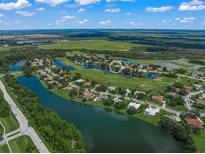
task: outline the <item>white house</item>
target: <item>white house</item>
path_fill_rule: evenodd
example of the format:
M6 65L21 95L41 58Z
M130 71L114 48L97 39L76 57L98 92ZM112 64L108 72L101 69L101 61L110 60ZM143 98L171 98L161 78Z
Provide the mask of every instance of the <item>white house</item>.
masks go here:
M108 99L108 96L104 94L98 96L93 100L96 101L101 102Z
M137 104L133 102L132 102L128 104L128 110L130 107L134 107L137 111L141 105L142 104Z
M82 79L79 79L74 82L78 83L82 83L86 82Z
M108 90L112 91L116 90L116 87L108 87Z
M115 104L117 104L123 101L117 97L113 99L114 103Z
M150 116L154 116L158 113L160 112L160 108L155 107L151 106L148 107L150 108L146 108L144 112L144 114Z

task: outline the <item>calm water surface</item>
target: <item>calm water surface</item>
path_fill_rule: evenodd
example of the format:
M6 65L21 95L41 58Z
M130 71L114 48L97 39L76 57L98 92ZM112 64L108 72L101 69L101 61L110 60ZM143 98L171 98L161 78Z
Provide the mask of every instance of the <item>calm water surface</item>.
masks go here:
M85 105L79 103L75 103L48 92L48 90L43 87L38 79L34 77L29 78L21 76L17 79L21 84L35 92L39 97L41 105L51 109L58 113L61 117L70 122L74 123L81 132L84 138L86 145L87 152L180 152L182 151L175 141L172 138L172 137L160 129L154 126L143 121L131 118L125 115L122 115L115 112L110 111L106 111L104 108L95 106Z

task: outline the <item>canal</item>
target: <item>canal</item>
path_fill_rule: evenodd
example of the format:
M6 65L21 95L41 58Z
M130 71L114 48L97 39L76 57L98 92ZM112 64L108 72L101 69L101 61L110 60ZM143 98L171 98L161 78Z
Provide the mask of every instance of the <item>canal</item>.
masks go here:
M18 82L33 91L39 96L40 104L45 107L51 109L56 112L64 119L75 124L76 126L81 132L84 138L86 144L86 148L87 152L143 152L182 152L182 150L177 143L173 140L171 136L157 127L141 120L131 118L126 115L122 115L118 113L112 111L108 111L101 107L99 107L77 103L70 101L51 93L41 85L40 81L35 77L26 77L22 76L18 78Z

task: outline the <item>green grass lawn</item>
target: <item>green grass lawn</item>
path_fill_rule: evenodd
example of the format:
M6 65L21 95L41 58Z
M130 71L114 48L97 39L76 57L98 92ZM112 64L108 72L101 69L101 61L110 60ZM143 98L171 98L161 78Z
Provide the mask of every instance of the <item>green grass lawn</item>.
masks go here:
M17 138L10 141L9 142L11 148L13 152L18 153L36 153L38 152L34 144L30 138L31 137L25 136L21 136Z
M10 116L2 118L3 117L0 117L0 121L2 122L6 129L6 133L10 132L18 128L19 127L19 123L18 122L12 113Z
M4 145L0 146L0 153L10 153L9 149L7 145Z
M179 66L184 67L190 67L194 66L194 64L184 61L174 61L173 63Z
M139 46L139 45L125 42L116 41L98 40L84 40L76 41L68 40L70 41L59 42L51 44L45 45L41 45L40 48L49 49L86 49L103 50L121 50L126 51L132 48L132 47ZM144 46L142 45L140 45L140 46Z
M193 138L197 148L197 152L204 153L205 153L205 131L204 128L200 135L194 134L192 136Z
M83 78L86 79L92 80L108 86L110 84L113 86L125 88L137 89L145 91L153 90L151 91L161 92L169 85L173 84L177 79L172 78L162 77L155 79L136 78L130 78L128 79L118 74L104 74L104 72L99 70L93 70L85 69L80 66L76 66L73 62L70 61L65 58L61 58L62 62L67 65L73 66L77 69L76 70L71 72L73 73L78 72L82 74Z

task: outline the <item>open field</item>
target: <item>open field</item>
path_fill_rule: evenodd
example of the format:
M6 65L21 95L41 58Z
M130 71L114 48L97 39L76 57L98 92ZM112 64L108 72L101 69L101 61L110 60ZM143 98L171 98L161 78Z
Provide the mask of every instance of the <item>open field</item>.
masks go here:
M10 132L18 128L19 126L18 122L12 113L11 115L10 113L10 116L2 118L3 117L0 117L0 121L2 122L6 129L6 133Z
M13 152L18 153L36 153L38 152L34 144L30 138L31 137L25 136L21 136L17 138L10 141L9 142L10 145Z
M9 153L10 152L8 146L7 145L3 145L1 146L0 147L0 153Z
M125 42L116 41L98 40L88 40L72 41L72 40L70 41L59 42L55 43L46 45L41 45L40 48L49 49L85 49L102 50L120 50L125 51L129 50L133 47L137 46L139 45Z

